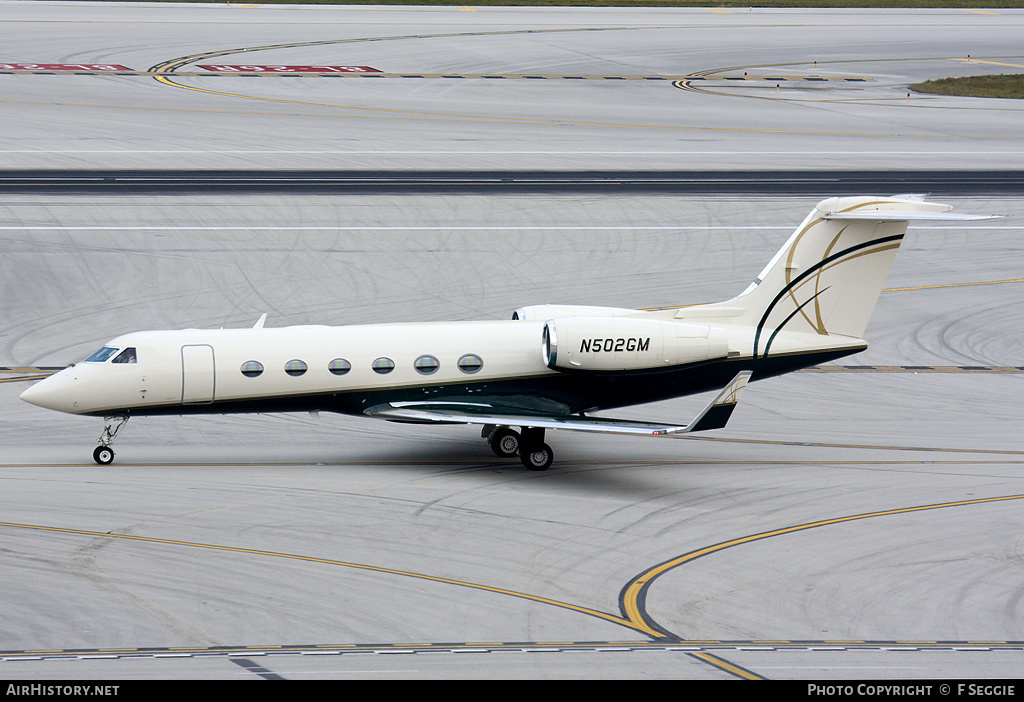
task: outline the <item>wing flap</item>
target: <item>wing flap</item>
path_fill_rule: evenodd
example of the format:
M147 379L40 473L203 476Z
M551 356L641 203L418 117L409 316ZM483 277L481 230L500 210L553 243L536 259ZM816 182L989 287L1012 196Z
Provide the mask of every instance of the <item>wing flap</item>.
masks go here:
M576 415L560 415L518 410L513 407L505 407L484 402L440 401L420 401L387 403L374 406L364 411L367 416L399 422L447 424L474 424L512 426L592 432L655 436L669 436L724 427L751 375L751 371L743 371L737 375L697 417L692 423L679 425Z

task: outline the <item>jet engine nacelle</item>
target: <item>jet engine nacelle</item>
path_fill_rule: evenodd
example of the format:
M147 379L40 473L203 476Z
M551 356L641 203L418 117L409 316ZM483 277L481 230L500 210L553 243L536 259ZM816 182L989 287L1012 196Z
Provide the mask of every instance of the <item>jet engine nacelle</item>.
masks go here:
M638 314L640 310L624 308L593 306L551 305L535 305L519 308L513 312L512 319L532 321L564 317L586 316L591 317L612 317L620 315Z
M543 334L543 352L545 364L556 370L607 371L640 370L653 370L725 357L729 354L727 336L723 330L707 325L625 317L567 317L547 320Z

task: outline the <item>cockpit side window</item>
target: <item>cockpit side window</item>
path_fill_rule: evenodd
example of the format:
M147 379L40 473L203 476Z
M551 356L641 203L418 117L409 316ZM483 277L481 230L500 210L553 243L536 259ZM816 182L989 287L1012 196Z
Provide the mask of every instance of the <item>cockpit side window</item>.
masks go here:
M113 359L112 363L118 364L127 363L137 363L136 347L129 347L125 349Z
M118 348L104 346L83 361L87 363L102 363L106 361L118 351Z

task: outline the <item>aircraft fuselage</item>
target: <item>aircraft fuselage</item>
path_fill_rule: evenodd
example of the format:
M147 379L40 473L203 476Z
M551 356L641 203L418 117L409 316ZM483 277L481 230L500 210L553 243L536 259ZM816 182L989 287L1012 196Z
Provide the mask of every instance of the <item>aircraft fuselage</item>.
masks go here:
M720 387L740 370L755 370L755 379L856 352L864 347L812 351L753 362L748 355L680 363L666 363L664 349L646 338L641 342L601 341L600 346L588 338L586 349L607 356L619 351L648 355L647 367L630 372L553 370L545 363L542 346L544 323L528 321L493 321L234 329L133 332L113 339L104 347L114 350L108 360L76 363L25 392L24 400L50 409L87 416L232 413L237 412L325 411L359 415L368 408L384 402L515 398L514 405L544 413L567 414L613 408L663 399ZM133 350L132 362L114 363L125 349Z

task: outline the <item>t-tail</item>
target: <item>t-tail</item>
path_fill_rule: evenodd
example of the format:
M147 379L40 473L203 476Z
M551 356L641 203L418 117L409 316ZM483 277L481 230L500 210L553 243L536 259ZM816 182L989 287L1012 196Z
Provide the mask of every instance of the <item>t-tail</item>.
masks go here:
M861 339L910 222L919 221L988 219L987 216L950 214L951 206L927 202L917 196L830 198L819 203L745 291L729 301L680 309L677 318L720 318L729 325L739 325L752 331L750 354L754 359L815 348L867 347Z

